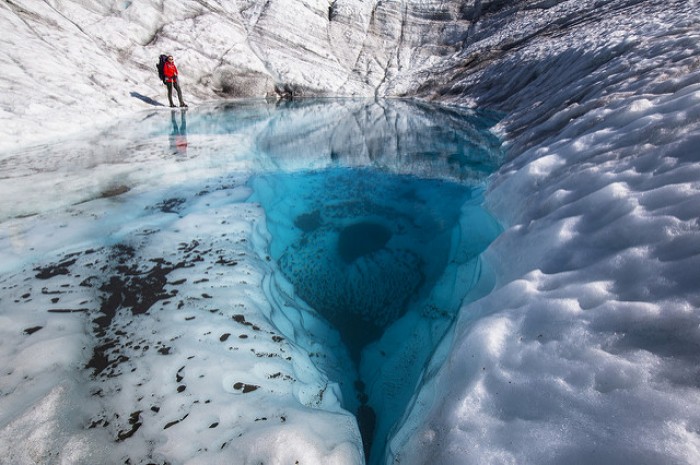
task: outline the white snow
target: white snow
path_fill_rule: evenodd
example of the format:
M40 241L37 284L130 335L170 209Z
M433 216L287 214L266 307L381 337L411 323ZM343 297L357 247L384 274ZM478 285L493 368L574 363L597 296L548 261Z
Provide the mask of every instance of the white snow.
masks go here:
M451 344L426 377L403 426L393 438L392 450L401 463L516 463L520 464L593 463L697 463L700 459L699 360L700 336L700 266L698 234L700 203L700 128L698 116L700 85L697 14L689 5L644 3L623 16L603 17L572 32L565 47L555 36L538 39L505 57L492 69L477 72L484 95L475 88L475 103L489 105L509 113L501 124L510 160L492 180L486 203L507 228L483 256L497 282L494 290L485 298L463 307ZM602 32L615 28L622 41Z
M389 434L386 464L700 464L700 6L697 1L517 2L470 2L447 22L428 18L404 38L395 37L398 16L385 3L337 1L338 23L323 23L327 2L272 2L275 8L262 11L260 2L48 2L16 0L0 6L0 45L0 463L123 463L130 454L160 463L266 463L363 464L358 428L352 415L340 408L336 353L339 337L307 309L292 303L293 290L275 278L275 265L260 254L270 243L261 207L245 201L244 176L214 187L205 184L215 173L327 163L322 157L250 160L256 149L248 133L188 135L188 151L174 162L165 136L157 135L170 113L137 112L165 99L153 68L159 51L175 53L187 101L197 104L218 98L222 85L251 87L245 95L270 95L278 83L331 95L414 94L452 104L484 106L506 114L498 129L509 161L490 179L485 202L505 230L481 257L494 290L462 307L453 331L438 346L400 423ZM110 332L95 341L81 309L101 307L96 289L77 284L98 272L108 274L120 263L103 245L105 237L112 246L126 237L142 262L124 262L142 272L155 268L154 258L190 266L173 270L163 292L174 290L172 280L187 279L177 295L158 301L148 319L116 314ZM82 371L95 347L116 338L126 359L89 383ZM198 203L172 213L151 206L202 189ZM70 274L41 280L33 268L74 258ZM387 2L412 14L423 2ZM420 44L441 36L434 54ZM80 313L47 313L47 309L74 309ZM119 439L141 423L132 440ZM114 119L129 121L117 132ZM368 5L378 6L382 25ZM463 2L443 3L456 11Z

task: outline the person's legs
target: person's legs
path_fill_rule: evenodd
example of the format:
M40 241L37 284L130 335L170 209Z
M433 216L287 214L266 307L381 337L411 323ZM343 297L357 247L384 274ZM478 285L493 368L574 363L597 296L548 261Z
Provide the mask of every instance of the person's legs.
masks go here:
M183 99L181 89L178 81L177 80L174 82L174 86L176 90L178 97L180 106L182 107L186 106L186 105ZM172 104L172 99L171 102Z
M180 134L184 136L186 136L187 132L186 123L186 113L185 111L181 111L180 124Z
M174 103L173 102L172 97L173 83L171 82L166 82L169 103L170 107L175 107ZM178 88L179 90L179 85Z

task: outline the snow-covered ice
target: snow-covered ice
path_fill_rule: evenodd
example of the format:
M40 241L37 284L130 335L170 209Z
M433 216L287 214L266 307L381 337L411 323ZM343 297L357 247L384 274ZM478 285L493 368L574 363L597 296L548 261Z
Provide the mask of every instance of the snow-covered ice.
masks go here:
M698 235L700 204L700 92L698 8L695 2L640 2L620 14L592 14L566 33L552 32L515 47L491 66L447 80L442 95L461 93L475 102L508 113L501 125L510 161L493 178L485 202L506 228L483 256L497 282L490 295L463 308L451 343L428 371L404 424L392 440L392 450L402 463L521 463L542 464L573 463L697 463L700 459L700 312L700 244Z
M270 278L278 265L258 253L271 241L262 206L244 202L251 192L242 175L208 186L217 173L300 167L324 167L324 156L313 159L302 143L290 142L283 152L294 156L251 160L248 155L260 152L246 132L231 128L234 139L210 131L187 133L187 147L177 142L168 110L135 112L165 98L154 77L154 58L164 49L176 54L186 96L196 105L221 96L283 94L416 96L462 109L466 106L492 110L503 118L493 130L504 142L505 165L488 178L483 202L504 230L480 257L486 295L465 301L453 326L432 353L400 421L387 431L386 464L696 464L700 462L700 13L698 1L622 0L601 1L333 2L265 2L132 2L43 2L18 0L2 4L2 73L0 77L1 311L0 445L7 463L122 463L129 454L159 463L363 463L357 420L338 403L345 387L327 382L344 363L339 339L310 309L297 306L290 284ZM103 307L90 275L116 276L117 268L131 289L159 289L155 295L113 293L123 309L109 317L103 334L94 334L87 313ZM121 357L93 360L98 378L87 384L78 370L96 354L111 354L119 340ZM455 177L449 170L420 163L407 170L422 177ZM346 146L368 153L372 147L350 130ZM128 317L149 298L154 319ZM246 125L267 124L252 111ZM297 321L305 330L286 338ZM198 114L190 111L187 127L193 128ZM157 251L171 243L167 256Z

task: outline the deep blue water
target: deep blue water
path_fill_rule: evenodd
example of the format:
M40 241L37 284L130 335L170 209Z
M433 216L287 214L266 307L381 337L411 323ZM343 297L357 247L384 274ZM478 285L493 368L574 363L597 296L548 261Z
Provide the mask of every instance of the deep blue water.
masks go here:
M338 330L360 378L344 384L345 407L356 412L370 463L380 463L387 433L403 412L419 380L422 369L442 337L449 334L451 324L465 298L474 298L473 288L489 288L481 273L479 255L500 232L498 224L481 206L489 175L501 162L499 141L488 130L496 120L491 115L400 101L380 101L338 110L319 103L288 103L278 125L271 125L258 145L261 151L279 163L280 168L255 175L249 183L254 192L251 199L263 205L271 238L271 255L286 279L294 286L295 294Z
M273 238L272 256L293 285L297 294L338 329L354 360L358 362L362 348L380 337L384 329L401 317L410 304L428 292L444 271L451 251L453 230L458 223L461 206L474 194L471 187L453 182L394 174L367 168L338 168L315 171L268 174L254 178L251 183L266 212L268 226Z

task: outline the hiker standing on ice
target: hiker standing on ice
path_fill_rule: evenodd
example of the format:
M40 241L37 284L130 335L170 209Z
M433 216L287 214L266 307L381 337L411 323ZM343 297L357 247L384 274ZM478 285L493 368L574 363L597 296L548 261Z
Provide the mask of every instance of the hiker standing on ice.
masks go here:
M176 65L175 66L173 56L169 55L163 67L164 81L168 90L168 96L170 107L175 107L172 97L172 91L174 86L178 96L180 107L187 107L187 104L184 102L178 78L178 71Z

